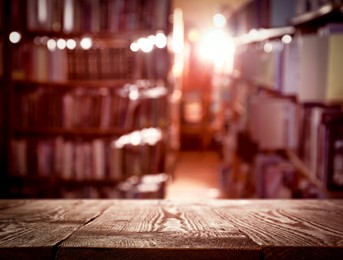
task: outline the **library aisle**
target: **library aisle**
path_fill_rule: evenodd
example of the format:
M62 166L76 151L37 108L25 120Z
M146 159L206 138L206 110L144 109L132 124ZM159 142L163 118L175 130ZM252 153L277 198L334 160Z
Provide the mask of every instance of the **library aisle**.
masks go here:
M176 166L173 179L167 186L166 197L168 199L186 199L184 200L192 199L219 198L221 197L220 190L219 174L220 160L218 153L214 151L180 151L179 157Z

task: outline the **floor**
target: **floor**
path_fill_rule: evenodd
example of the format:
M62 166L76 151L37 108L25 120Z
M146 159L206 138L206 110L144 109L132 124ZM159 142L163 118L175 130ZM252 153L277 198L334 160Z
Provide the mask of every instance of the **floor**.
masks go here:
M173 180L168 183L166 194L166 199L190 199L213 198L221 198L219 175L220 159L218 153L211 151L180 151L175 170Z

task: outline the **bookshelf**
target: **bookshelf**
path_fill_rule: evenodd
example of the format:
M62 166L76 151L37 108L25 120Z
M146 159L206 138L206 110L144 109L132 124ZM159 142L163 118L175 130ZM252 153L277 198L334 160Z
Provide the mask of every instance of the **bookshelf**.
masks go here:
M333 198L342 197L342 137L343 91L339 69L342 65L342 61L343 18L341 1L282 1L261 1L249 1L239 9L229 18L230 29L234 34L237 47L235 63L235 72L238 76L232 84L232 90L244 92L244 98L238 102L242 111L239 122L230 121L230 127L224 140L236 139L237 143L228 142L224 149L224 158L222 174L229 191L233 186L245 187L233 194L228 191L228 196L235 197L247 196L269 198ZM275 17L281 18L275 21Z
M16 0L5 4L2 12L12 14L6 17L4 36L16 31L21 36L17 43L4 39L7 52L4 61L11 65L9 70L5 71L6 77L4 98L8 100L6 110L6 131L8 135L3 150L8 152L7 176L2 176L8 185L8 196L21 197L87 197L91 198L104 197L118 198L144 197L144 187L141 195L139 187L154 186L154 190L148 189L150 196L163 197L163 187L166 180L166 159L168 151L169 97L173 87L169 82L170 55L167 45L167 37L171 29L171 25L168 20L171 13L171 2L167 0L159 1L87 0L83 1L75 0L39 0L21 1ZM134 188L135 192L122 188L124 186ZM156 177L144 178L151 175Z

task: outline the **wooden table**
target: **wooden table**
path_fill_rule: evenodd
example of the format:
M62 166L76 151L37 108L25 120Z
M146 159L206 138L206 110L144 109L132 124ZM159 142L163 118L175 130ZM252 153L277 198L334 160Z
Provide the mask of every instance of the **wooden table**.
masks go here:
M204 201L130 200L0 200L0 259L51 259L56 258L109 259L343 259L343 200L208 200Z

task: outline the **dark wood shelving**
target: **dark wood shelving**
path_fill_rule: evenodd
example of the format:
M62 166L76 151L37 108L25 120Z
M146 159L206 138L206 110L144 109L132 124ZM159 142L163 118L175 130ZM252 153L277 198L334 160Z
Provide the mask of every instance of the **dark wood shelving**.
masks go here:
M128 133L132 131L132 129L125 129L117 127L103 129L95 127L70 128L56 127L24 127L20 128L14 128L14 134L18 136L56 136L61 135L69 137L103 137L105 136L110 137L122 135Z
M3 6L0 10L3 18L0 37L3 44L3 78L1 94L4 116L2 145L1 170L4 174L1 179L0 195L35 197L53 196L60 197L66 196L105 197L119 196L117 184L131 175L147 174L164 171L166 133L169 121L165 102L168 98L170 87L167 81L170 68L168 48L160 49L154 45L150 55L145 55L141 49L136 52L130 50L130 44L140 38L158 34L161 30L166 36L170 32L171 24L168 19L172 11L170 1L157 2L147 1L131 4L120 1L120 8L115 1L43 1L16 1L0 1ZM117 149L112 149L113 142L147 128L160 128L163 137L154 143L142 142L139 152L127 151L126 147L132 144L128 141ZM166 89L163 94L139 93L140 87L159 88L162 83ZM5 39L13 30L21 34L21 40L16 44ZM59 45L58 39L75 39L76 46ZM83 46L81 40L88 36L92 42L87 46ZM46 12L45 19L39 16L40 11ZM78 178L66 180L58 176L73 177ZM66 172L59 174L63 165ZM62 190L64 185L68 190L65 194ZM125 86L131 85L136 84L137 88ZM123 180L112 180L109 176ZM100 179L86 179L91 176ZM55 164L61 164L58 170ZM159 79L165 80L160 84ZM17 180L19 186L14 185Z
M41 37L46 36L52 38L77 38L90 37L98 41L108 41L113 42L117 41L119 43L127 43L131 40L135 40L141 37L145 37L150 35L154 35L158 31L164 31L157 29L152 29L150 30L142 30L122 32L100 31L93 32L89 31L75 31L71 32L55 31L33 30L25 30L25 37L30 38Z
M72 178L68 179L60 177L54 176L39 176L35 175L37 176L10 176L10 181L13 182L18 182L16 183L24 182L29 185L30 184L36 184L34 185L45 183L50 183L58 185L77 186L111 186L116 185L122 181L124 180L119 180L111 178L105 177L107 178L95 179L96 178L88 179L78 179Z
M343 8L342 4L328 4L321 7L317 10L306 13L298 16L291 19L290 23L294 26L302 28L302 27L307 28L311 27L314 28L325 25L326 24L336 22L343 22Z
M24 89L27 88L32 88L32 87L36 88L40 87L49 88L76 88L80 87L85 88L117 88L121 87L125 84L126 84L133 80L117 79L113 79L115 80L83 80L73 81L73 80L62 82L47 81L47 82L36 81L28 80L14 80L13 82L16 88Z

